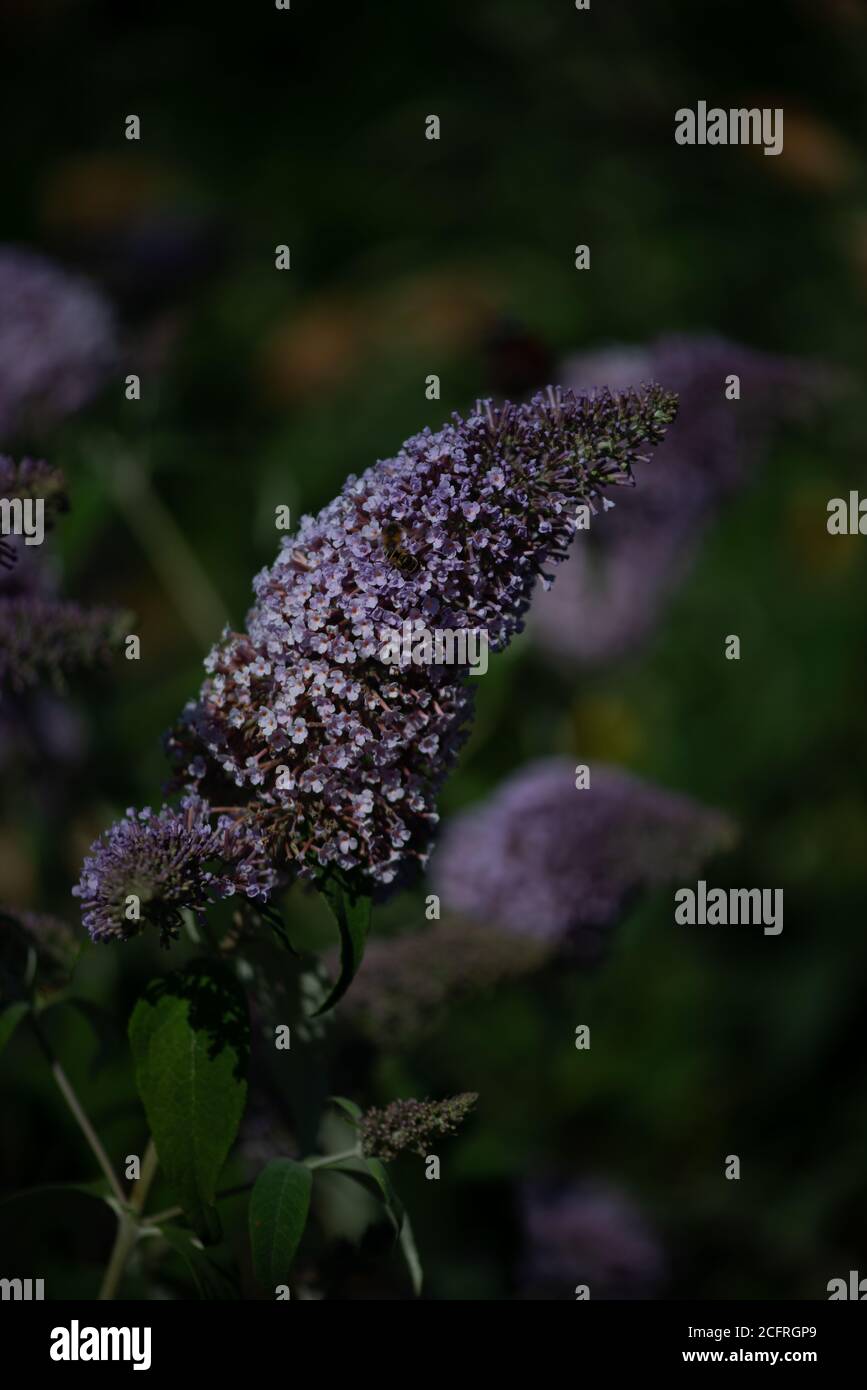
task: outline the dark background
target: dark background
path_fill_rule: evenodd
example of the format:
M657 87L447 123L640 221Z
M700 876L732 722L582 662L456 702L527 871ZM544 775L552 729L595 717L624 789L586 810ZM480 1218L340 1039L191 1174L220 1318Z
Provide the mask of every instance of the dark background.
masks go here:
M37 248L101 281L122 314L127 369L142 374L143 401L128 404L118 381L87 411L33 446L67 471L74 509L53 538L69 595L133 609L144 657L71 699L81 718L82 756L64 777L17 765L3 770L0 897L75 918L70 891L89 841L127 806L158 803L165 771L159 736L201 682L201 662L221 619L190 626L185 605L160 579L155 553L175 542L160 528L134 528L114 497L112 473L127 454L146 472L235 626L244 618L253 575L275 555L274 505L315 512L347 477L499 386L491 339L508 317L556 358L612 343L644 343L667 331L718 332L761 350L814 357L848 370L857 388L818 421L787 430L726 510L649 645L612 667L582 675L550 667L525 636L480 681L477 729L443 797L446 812L483 796L524 760L554 752L615 762L730 812L742 830L719 881L785 888L785 933L674 933L668 893L653 895L620 925L612 960L591 976L560 969L459 1008L419 1049L374 1060L362 1101L477 1089L480 1113L448 1152L435 1200L412 1161L396 1167L435 1298L492 1299L512 1296L517 1245L516 1182L541 1170L605 1179L630 1193L659 1231L671 1269L662 1295L678 1298L824 1298L827 1280L866 1263L867 1098L863 1061L867 812L864 802L864 539L827 537L825 503L862 483L865 440L860 408L867 260L864 80L867 8L857 1L599 0L581 14L567 0L352 4L145 4L5 3L2 19L4 134L2 240ZM94 1174L36 1052L22 1035L4 1056L3 1189ZM143 1125L122 1043L97 1072L85 1024L58 1017L51 1029L112 1153L139 1151ZM785 153L676 147L673 111L702 99L723 106L783 106ZM127 946L89 950L78 972L81 990L124 1019L142 985L166 960L145 937ZM89 1289L102 1255L58 1219L45 1256L56 1290ZM390 905L382 930L420 925L422 893ZM743 660L723 662L721 633L741 634ZM572 1047L577 1022L594 1028L587 1060ZM321 908L298 892L289 911L318 921ZM590 274L572 267L577 242L592 246ZM727 1153L741 1155L741 1182L722 1179ZM276 244L290 244L292 271L274 271ZM141 142L123 138L128 113L142 118ZM425 400L424 378L440 375L442 400ZM423 138L428 113L441 117L440 142ZM378 1296L375 1276L352 1296Z

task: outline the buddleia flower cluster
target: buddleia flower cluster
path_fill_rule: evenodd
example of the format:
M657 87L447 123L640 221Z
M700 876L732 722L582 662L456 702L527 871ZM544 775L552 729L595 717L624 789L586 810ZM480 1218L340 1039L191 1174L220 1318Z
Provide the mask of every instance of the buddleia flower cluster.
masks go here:
M179 934L185 908L201 921L213 902L239 894L252 901L268 899L275 876L260 837L248 823L240 823L228 815L212 816L206 803L189 796L178 811L165 806L158 812L132 810L100 837L85 860L79 884L72 891L81 901L84 923L94 941L126 939L148 924L155 926L164 945Z
M653 631L664 610L665 603L692 564L704 532L725 499L741 487L763 454L776 425L805 415L842 383L829 367L814 362L765 353L714 337L680 335L661 339L646 348L624 347L568 359L562 366L562 378L576 390L588 390L601 380L618 387L651 378L665 381L679 395L679 413L662 446L658 464L635 493L619 495L615 509L575 543L554 592L537 591L530 624L542 651L583 666L594 666L629 654ZM740 380L740 399L726 399L726 382L734 375Z
M4 441L24 428L49 426L81 408L96 394L115 366L118 358L117 331L112 311L97 290L36 253L12 246L0 248L0 440Z
M491 651L501 650L521 628L537 577L566 555L580 503L594 508L610 489L633 483L633 466L660 442L676 411L675 398L657 385L617 394L605 390L583 398L552 388L522 406L480 404L469 417L411 438L394 457L347 481L339 496L315 517L305 516L295 537L285 539L275 564L259 574L245 632L226 632L206 660L207 679L168 741L179 783L220 805L251 808L277 862L309 877L328 869L348 876L364 891L380 890L427 859L437 821L436 794L465 737L474 696L461 666L393 664L382 657L389 635L404 628L486 630ZM402 555L413 557L417 566L393 563L395 526Z
M607 934L639 890L691 877L708 857L732 845L735 829L726 816L613 767L594 763L589 787L576 789L573 765L564 758L533 761L504 782L489 799L450 820L430 867L432 881L445 909L507 931L534 938L582 963L592 963L604 952Z
M395 1100L383 1108L370 1108L357 1121L361 1149L364 1154L388 1162L407 1150L424 1157L430 1150L431 1144L438 1139L455 1133L474 1107L478 1099L477 1093L466 1092L441 1101L421 1101L414 1099Z

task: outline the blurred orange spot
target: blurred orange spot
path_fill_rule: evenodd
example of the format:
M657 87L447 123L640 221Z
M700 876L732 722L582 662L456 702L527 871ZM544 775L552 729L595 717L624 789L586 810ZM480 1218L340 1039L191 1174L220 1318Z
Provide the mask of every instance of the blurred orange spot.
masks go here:
M372 343L385 350L393 350L395 342L417 349L463 349L476 343L505 301L505 294L477 268L462 268L418 275L399 280L371 295L368 319Z
M177 187L176 177L165 170L143 162L138 152L129 156L112 154L83 156L69 161L56 168L45 177L39 199L41 217L47 227L55 232L95 233L118 229L138 213L161 201Z
M783 150L778 156L766 157L761 146L751 148L773 172L791 183L807 188L823 191L834 191L851 182L858 173L859 162L849 145L829 124L809 113L785 107Z
M261 352L259 364L260 376L266 395L277 401L294 400L315 392L327 392L346 380L364 365L361 321L357 310L345 302L320 302L298 311L272 331Z

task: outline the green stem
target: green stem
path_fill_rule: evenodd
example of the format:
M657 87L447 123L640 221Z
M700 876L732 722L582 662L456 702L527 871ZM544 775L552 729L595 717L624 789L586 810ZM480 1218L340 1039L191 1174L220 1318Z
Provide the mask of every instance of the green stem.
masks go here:
M128 1259L138 1238L140 1217L158 1165L158 1157L152 1137L148 1143L142 1165L141 1175L136 1183L129 1201L129 1210L120 1210L118 1217L118 1226L113 1248L98 1297L100 1301L107 1301L114 1298L120 1285Z
M78 1124L108 1182L113 1194L121 1204L125 1205L126 1201L125 1195L105 1150L78 1098L74 1089L60 1062L55 1055L46 1035L32 1011L29 1015L30 1022L59 1089Z
M183 1215L183 1207L176 1205L146 1217L145 1220L148 1226L158 1226ZM251 1181L219 1191L216 1195L215 1201L229 1198L249 1191L253 1185Z
M145 1223L150 1227L155 1227L177 1218L183 1215L183 1208L177 1205L162 1210L145 1218Z
M141 1177L137 1181L130 1199L130 1206L134 1212L141 1215L158 1166L158 1157L154 1141L150 1137L142 1165Z
M121 1281L129 1256L135 1244L138 1233L138 1222L124 1211L119 1216L116 1237L110 1258L98 1296L99 1301L106 1301L114 1298Z
M323 1168L353 1158L363 1157L358 1146L348 1150L329 1155L307 1158L300 1161L310 1169ZM149 1226L158 1226L183 1215L183 1207L173 1206L144 1218ZM216 1195L217 1201L241 1194L250 1190L253 1185L252 1181L218 1191Z
M324 1156L302 1159L303 1164L312 1170L345 1161L351 1158L363 1158L360 1147L356 1145L351 1149Z

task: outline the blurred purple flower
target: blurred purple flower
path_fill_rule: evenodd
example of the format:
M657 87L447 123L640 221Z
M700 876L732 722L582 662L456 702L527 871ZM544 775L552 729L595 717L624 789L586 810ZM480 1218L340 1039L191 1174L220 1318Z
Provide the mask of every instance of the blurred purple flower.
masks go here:
M379 886L391 883L403 868L426 861L436 819L436 793L461 744L473 699L460 666L388 666L379 659L385 634L407 621L444 629L485 628L492 650L501 649L519 629L541 567L563 556L573 533L576 503L598 497L610 486L630 482L642 449L658 443L676 410L674 398L656 386L638 392L578 399L551 389L525 406L496 408L481 403L471 417L409 439L398 455L347 481L339 497L314 518L303 517L297 537L286 540L275 564L255 579L257 601L247 618L247 634L227 633L207 659L208 678L169 741L182 781L193 777L203 793L223 804L230 798L252 801L280 860L310 874L330 864ZM401 550L420 562L414 570L390 563L382 533L395 523L402 531Z
M272 1097L259 1090L253 1090L249 1093L238 1137L238 1155L253 1181L272 1159L296 1155L298 1151L297 1136L278 1111Z
M117 361L118 352L113 314L98 292L85 281L70 274L35 252L5 245L0 248L0 441L33 424L40 426L51 424L81 408L101 388Z
M67 511L69 504L64 475L59 470L42 461L27 459L16 462L11 457L0 455L0 500L27 499L43 501L43 521L45 530L50 529L57 513ZM31 549L17 536L5 532L0 539L0 570L13 568L21 553Z
M182 207L159 206L139 212L121 225L77 237L75 244L76 258L84 260L107 286L112 298L127 314L152 316L180 298L191 297L204 281L223 265L228 247L227 231L215 216Z
M533 1299L574 1299L577 1285L588 1285L590 1299L630 1300L655 1298L665 1278L667 1261L659 1241L638 1209L624 1194L605 1184L525 1183L520 1194L524 1249L520 1278L522 1297Z
M53 691L28 689L22 693L6 690L0 692L0 772L8 778L6 784L10 789L21 775L37 795L43 813L60 806L65 791L85 755L89 740L88 726L81 714Z
M13 533L0 536L0 594L6 598L14 593L35 592L40 586L40 570L44 581L45 570L36 553L39 548L25 545L23 536Z
M49 513L64 512L68 510L69 504L65 477L61 471L43 460L23 459L17 462L10 456L0 454L0 498L41 498L45 501L46 521Z
M533 971L547 959L549 950L545 942L477 923L444 919L421 930L369 942L361 969L339 1012L375 1044L389 1050L400 1049L433 1026L444 1010L467 996Z
M129 616L114 609L100 608L87 609L75 602L32 593L5 594L0 590L0 690L23 691L41 682L50 682L62 689L67 676L73 673L106 665L120 646L129 625Z
M0 904L0 999L6 1000L25 995L30 984L40 991L49 992L63 987L69 981L81 943L70 925L57 917Z
M740 485L760 455L775 424L804 414L834 383L832 372L814 363L764 354L718 338L681 336L661 339L648 349L624 348L566 360L561 375L573 389L584 390L602 381L617 389L651 379L662 380L680 395L680 411L661 448L659 463L635 492L618 495L615 512L593 519L588 535L577 538L553 594L537 590L529 623L541 647L552 654L589 666L621 657L652 632L668 597L692 564L702 533L722 500ZM741 400L725 399L726 376L740 376Z
M68 675L106 665L118 650L133 621L128 613L103 607L89 608L57 596L58 576L42 553L43 546L28 546L20 534L6 537L0 565L0 693L4 698L0 722L15 724L20 709L7 697L28 692L39 683L50 683L62 691ZM59 513L67 511L69 505L64 475L46 462L27 459L17 462L7 456L0 456L0 498L40 498L45 502L44 521L47 530Z
M80 881L72 893L81 899L84 923L95 942L130 938L148 923L159 929L162 945L178 935L183 909L190 909L200 920L213 901L240 894L253 900L268 898L275 879L258 833L247 823L223 814L214 820L206 803L190 796L178 811L165 806L158 812L128 810L126 817L115 824L95 842L83 865ZM131 909L128 899L137 900Z
M532 762L509 778L488 800L450 820L431 864L431 880L445 908L500 928L536 938L587 964L603 954L606 931L619 919L636 891L691 876L705 859L731 843L734 828L723 815L617 769L594 763L589 788L576 790L573 764L563 758Z

